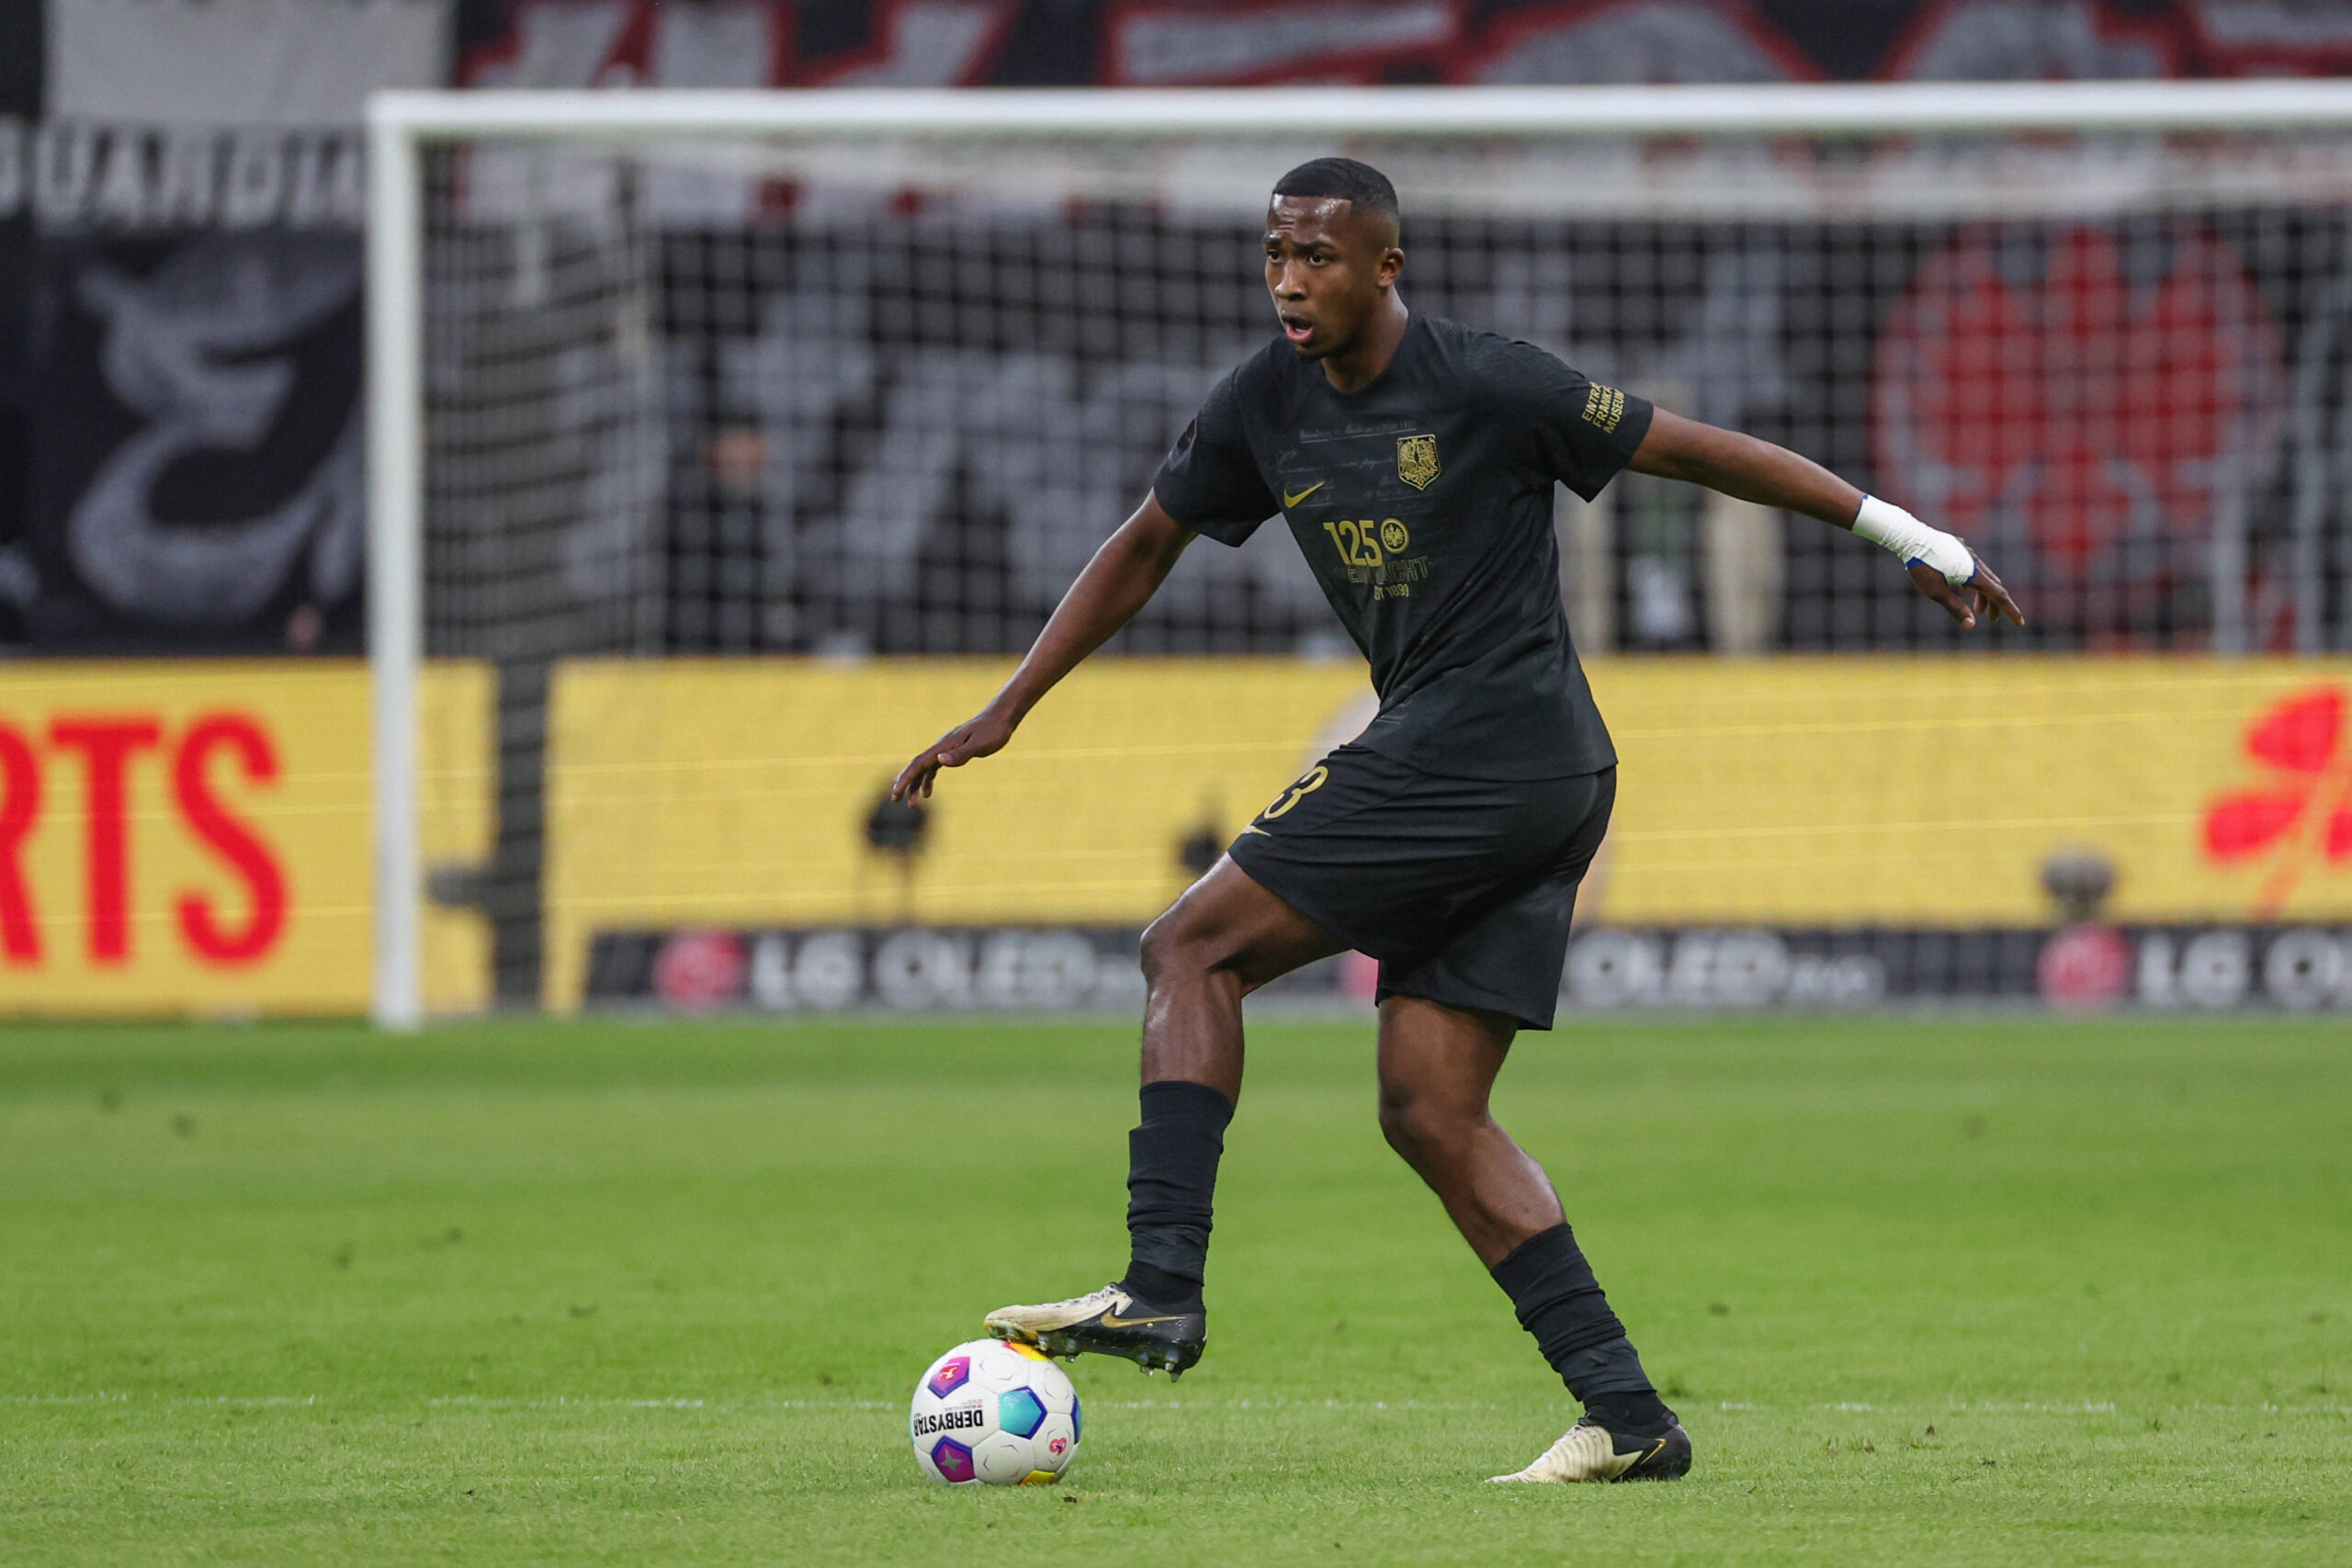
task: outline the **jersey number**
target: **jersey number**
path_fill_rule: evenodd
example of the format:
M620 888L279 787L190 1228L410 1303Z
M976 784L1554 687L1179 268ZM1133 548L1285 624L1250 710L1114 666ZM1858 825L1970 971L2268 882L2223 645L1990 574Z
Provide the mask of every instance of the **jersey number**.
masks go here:
M1330 520L1322 524L1344 562L1351 566L1378 567L1385 562L1381 542L1382 535L1403 536L1403 525L1392 517L1377 525L1373 521Z
M1304 775L1285 792L1284 795L1262 813L1262 819L1279 818L1295 807L1301 798L1321 786L1329 777L1328 766L1318 765Z

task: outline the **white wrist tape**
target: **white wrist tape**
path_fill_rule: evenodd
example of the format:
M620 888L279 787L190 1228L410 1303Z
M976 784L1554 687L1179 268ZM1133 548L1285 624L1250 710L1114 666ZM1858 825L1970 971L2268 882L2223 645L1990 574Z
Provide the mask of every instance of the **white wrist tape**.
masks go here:
M1929 526L1906 511L1874 496L1865 496L1851 529L1856 535L1881 545L1907 564L1923 563L1942 574L1949 584L1965 584L1974 575L1975 560L1963 542L1955 536Z

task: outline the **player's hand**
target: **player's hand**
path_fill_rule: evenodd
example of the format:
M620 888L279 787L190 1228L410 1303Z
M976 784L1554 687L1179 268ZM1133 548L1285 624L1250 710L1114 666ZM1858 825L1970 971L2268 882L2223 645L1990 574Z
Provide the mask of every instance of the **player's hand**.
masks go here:
M894 802L931 795L937 773L942 767L959 767L970 760L997 753L1010 741L1014 725L991 708L951 729L920 753L898 775L889 793Z
M1994 571L1972 551L1976 569L1968 581L1956 586L1947 581L1942 572L1918 561L1907 567L1908 576L1921 593L1943 606L1963 629L1975 627L1981 619L1997 620L2005 617L2018 627L2026 623L2022 612Z

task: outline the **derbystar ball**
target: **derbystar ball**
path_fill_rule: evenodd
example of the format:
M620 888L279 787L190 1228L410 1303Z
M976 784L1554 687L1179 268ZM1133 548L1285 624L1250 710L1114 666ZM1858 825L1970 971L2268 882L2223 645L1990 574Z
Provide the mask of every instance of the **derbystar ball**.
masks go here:
M924 1473L944 1483L1008 1485L1049 1483L1060 1477L1075 1452L1080 1431L1080 1403L1069 1377L1033 1348L982 1338L955 1347L932 1364L915 1388L910 1416L910 1442Z

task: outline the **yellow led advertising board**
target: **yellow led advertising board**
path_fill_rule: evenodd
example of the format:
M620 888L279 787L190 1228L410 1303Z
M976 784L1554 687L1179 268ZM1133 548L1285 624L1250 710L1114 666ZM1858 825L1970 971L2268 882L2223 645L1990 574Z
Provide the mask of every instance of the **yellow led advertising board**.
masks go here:
M2352 663L2284 660L1824 658L1610 660L1589 672L1623 757L1616 823L1584 899L1587 918L1645 926L2035 927L2052 919L2040 869L2052 853L2079 848L2105 855L2118 874L2109 916L2125 921L2307 921L2352 918ZM922 852L910 863L868 848L865 824L884 785L915 749L980 705L1010 670L1000 660L582 662L559 675L550 773L549 999L575 1003L594 931L846 924L1144 923L1184 885L1179 846L1205 829L1228 837L1318 753L1353 734L1372 711L1361 665L1286 660L1102 660L1083 668L1042 704L1005 753L943 775Z
M0 1015L360 1013L369 999L371 887L368 677L357 661L28 662L0 669ZM477 853L486 845L490 681L484 670L451 665L430 671L422 695L425 790L437 853ZM445 1007L478 1002L483 938L472 917L439 914L424 932Z
M1623 759L1615 825L1582 900L1586 917L1639 928L2032 929L2055 919L2040 872L2053 852L2091 851L2116 870L2107 917L2124 923L2352 923L2352 662L2275 660L1786 658L1605 660L1590 675ZM1141 925L1182 888L1186 848L1221 842L1371 711L1361 665L1275 659L1104 659L1083 668L1041 705L1006 753L944 775L919 854L896 856L870 844L868 819L889 777L918 746L978 707L1010 668L1003 660L588 660L557 671L547 773L546 1000L576 1007L596 932L847 926ZM371 884L367 672L356 662L24 663L0 671L0 1014L358 1012L368 999ZM492 847L494 679L485 667L434 666L421 695L423 834L430 868L479 867ZM429 1005L461 1011L487 1001L488 936L479 914L429 904L424 934Z

